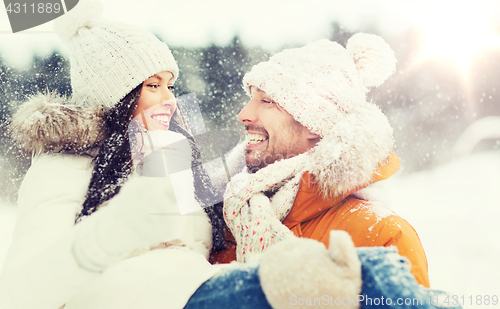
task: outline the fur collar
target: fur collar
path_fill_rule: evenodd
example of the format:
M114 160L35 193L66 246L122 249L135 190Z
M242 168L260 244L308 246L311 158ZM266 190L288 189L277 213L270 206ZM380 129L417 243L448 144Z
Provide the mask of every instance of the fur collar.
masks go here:
M365 105L351 112L333 126L332 133L323 137L315 147L310 150L307 169L316 179L321 189L320 191L325 198L334 198L338 196L346 196L354 189L364 187L374 182L378 166L386 164L394 146L393 131L387 118L378 107L371 103Z
M19 148L33 155L38 155L44 153L68 152L81 153L86 153L96 148L104 136L104 114L102 108L98 107L86 108L82 108L77 106L70 100L64 97L60 97L54 94L39 94L32 97L25 103L20 106L18 110L12 118L10 127L11 135Z

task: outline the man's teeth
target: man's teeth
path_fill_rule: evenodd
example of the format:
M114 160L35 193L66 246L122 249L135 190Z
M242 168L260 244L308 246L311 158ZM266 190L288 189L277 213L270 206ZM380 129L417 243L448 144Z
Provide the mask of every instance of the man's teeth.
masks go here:
M255 144L259 143L268 139L268 137L266 136L254 134L249 134L248 138L249 142L249 144Z
M169 119L168 116L162 115L155 115L153 116L152 117L152 118L158 121L165 123L169 123Z

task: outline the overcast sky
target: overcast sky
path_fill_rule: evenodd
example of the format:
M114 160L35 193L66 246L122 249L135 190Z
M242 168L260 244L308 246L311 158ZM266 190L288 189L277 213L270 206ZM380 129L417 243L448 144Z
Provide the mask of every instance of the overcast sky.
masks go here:
M362 30L369 26L375 26L386 39L402 34L408 27L421 24L429 13L436 12L436 6L440 3L445 6L434 15L445 24L449 16L457 15L457 5L455 0L296 0L257 0L249 1L227 0L185 0L181 1L147 0L101 0L104 5L104 18L138 25L160 35L169 45L190 47L203 46L213 43L224 45L238 34L246 46L259 46L268 51L275 51L286 45L302 45L331 35L331 27L333 20L350 31ZM6 11L0 9L0 52L6 60L18 66L28 63L34 52L45 56L56 48L65 52L53 30L52 22L16 34L12 34ZM482 2L492 3L496 0L467 1L475 7ZM492 9L482 8L485 14L490 14ZM466 23L472 21L464 19Z
M368 24L375 24L387 32L400 31L409 25L406 10L413 1L400 5L401 1L372 1L302 0L298 1L284 0L262 0L246 1L224 0L209 1L205 0L170 1L152 0L103 0L105 18L135 24L159 34L169 45L190 47L207 45L213 42L217 44L227 44L237 33L241 38L243 43L248 46L260 46L269 51L277 50L286 44L296 45L331 36L331 23L336 20L351 29L362 28ZM53 31L52 22L16 34L12 34L6 11L0 9L0 53L9 61L19 66L27 62L35 51L43 55L50 53L56 47L60 47L59 41Z

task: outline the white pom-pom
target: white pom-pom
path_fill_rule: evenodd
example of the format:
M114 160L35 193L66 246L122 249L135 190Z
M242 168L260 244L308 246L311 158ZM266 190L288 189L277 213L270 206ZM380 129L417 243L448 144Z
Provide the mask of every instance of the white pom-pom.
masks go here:
M357 68L363 81L364 86L368 87L379 86L390 76L395 72L396 60L394 52L386 42L380 37L372 34L358 33L351 37L348 41L346 48L353 58Z
M75 7L64 15L56 19L54 23L54 28L57 33L63 42L67 44L73 37L75 37L82 28L92 28L96 22L100 21L102 16L102 3L92 0L80 0Z

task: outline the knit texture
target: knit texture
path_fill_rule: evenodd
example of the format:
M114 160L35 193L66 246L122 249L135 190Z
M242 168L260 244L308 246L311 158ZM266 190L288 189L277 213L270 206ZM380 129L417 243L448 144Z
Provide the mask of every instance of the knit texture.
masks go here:
M353 36L348 42L346 50L340 44L326 40L322 40L306 45L305 47L285 50L271 57L269 61L260 63L254 66L250 72L245 75L243 81L245 89L250 96L250 86L256 86L270 96L299 122L315 133L323 137L332 133L336 123L358 108L367 104L366 99L367 87L381 85L394 71L396 62L394 53L388 45L378 36L360 33Z
M249 174L245 171L232 178L226 190L224 197L224 218L237 242L237 260L241 262L247 262L251 260L259 259L262 252L272 245L294 236L292 232L281 223L290 211L297 192L304 165L306 153L287 160L280 161L254 174ZM274 192L270 200L264 193Z
M81 105L88 106L102 105L106 107L111 107L142 82L155 74L165 71L172 72L175 81L179 74L178 66L168 46L162 42L152 34L136 27L116 22L101 20L101 9L99 3L92 0L82 0L75 8L55 21L55 30L63 41L70 48L71 78L71 83L75 100Z
M259 278L264 293L272 308L278 309L299 308L321 308L319 304L313 306L309 303L291 303L292 297L298 298L323 299L327 295L333 299L355 299L360 294L362 285L361 266L356 250L350 236L345 231L331 231L328 251L323 244L315 240L303 238L292 238L274 246L265 252L262 257L259 269ZM361 307L355 302L344 302L340 305L337 301L332 308L355 309Z

